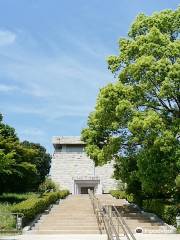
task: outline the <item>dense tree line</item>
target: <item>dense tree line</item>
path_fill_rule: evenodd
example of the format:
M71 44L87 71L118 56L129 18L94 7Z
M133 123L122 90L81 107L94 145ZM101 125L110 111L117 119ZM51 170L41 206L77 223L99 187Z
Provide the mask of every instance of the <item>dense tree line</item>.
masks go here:
M129 32L129 36L119 40L119 55L108 57L108 67L115 76L117 80L101 89L97 100L95 110L89 115L87 128L82 131L82 138L87 144L86 150L88 154L95 162L98 166L114 159L115 163L115 170L114 174L117 179L120 179L127 184L127 192L133 193L139 196L154 197L169 197L176 193L177 190L175 182L179 184L180 164L180 8L174 11L170 10L166 10L159 13L155 13L151 16L140 14L132 25Z
M31 143L27 141L21 142L20 141L14 129L7 124L3 123L3 118L1 113L0 115L0 193L5 192L17 192L36 191L39 185L39 184L43 182L50 169L51 157L46 151L44 147L39 144Z

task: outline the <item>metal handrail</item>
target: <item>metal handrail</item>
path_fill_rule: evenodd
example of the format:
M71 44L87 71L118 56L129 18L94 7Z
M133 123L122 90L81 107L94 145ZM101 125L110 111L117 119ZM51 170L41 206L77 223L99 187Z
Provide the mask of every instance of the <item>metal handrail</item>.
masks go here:
M123 218L115 206L112 206L115 211L116 214L115 214L117 218L117 220L120 224L122 227L124 233L128 239L129 240L131 240L132 237L133 240L137 240L136 239L134 235L124 219ZM130 235L131 237L131 238L129 237Z
M130 237L129 238L127 231L126 233L126 229L123 224L121 220L120 222L120 220L117 215L117 214L113 212L113 214L116 219L118 227L118 232L119 230L119 225L123 231L124 234L128 240L131 240Z
M102 235L102 229L103 231L105 227L106 233L107 235L109 240L120 240L119 235L117 231L115 226L114 225L113 221L110 215L106 210L104 206L101 205L99 201L90 190L88 192L90 197L94 212L96 215L97 220L99 229ZM102 227L102 222L105 225L103 226Z
M94 196L93 192L89 190L88 192L90 197L94 212L96 215L97 220L99 229L102 234L102 230L105 228L108 239L113 240L120 240L119 233L119 226L123 231L125 237L126 235L127 240L136 240L136 239L131 230L115 206L102 206L99 200ZM117 231L116 226L113 221L113 217L115 217L117 224L118 229ZM111 209L111 214L109 211L110 207ZM102 227L102 223L104 224ZM106 208L109 207L109 209Z

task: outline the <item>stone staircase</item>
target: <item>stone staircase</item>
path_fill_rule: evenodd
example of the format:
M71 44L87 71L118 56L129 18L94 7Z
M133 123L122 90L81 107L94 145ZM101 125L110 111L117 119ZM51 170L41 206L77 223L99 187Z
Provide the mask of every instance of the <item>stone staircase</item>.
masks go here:
M93 211L92 205L90 200L89 195L71 195L66 199L61 201L58 205L54 205L50 212L47 214L43 214L38 222L29 233L32 234L81 234L94 234L99 235L100 233L97 222L96 217ZM114 199L110 194L106 194L97 196L102 205L115 205L129 227L134 234L137 228L142 228L144 233L170 233L171 231L168 225L164 223L159 219L153 215L149 215L140 211L135 205L129 204L126 200L122 199ZM123 234L121 227L117 229L120 235ZM115 224L117 223L114 218L113 220ZM105 231L102 232L105 233Z
M137 206L133 204L129 204L125 199L117 199L113 198L110 194L106 194L104 195L96 195L102 205L112 205L116 206L121 215L133 233L135 233L137 228L142 228L144 234L145 233L170 233L174 231L173 229L162 221L155 215L150 213L146 213L140 210ZM120 227L119 230L118 230L120 234L124 232L122 230ZM114 224L116 224L115 218L114 220Z
M135 233L136 228L142 228L144 234L145 233L169 233L171 232L171 228L157 217L156 215L150 213L146 213L142 211L136 206L132 204L128 204L122 206L118 209L127 224L130 228L133 233Z
M54 206L51 210L49 214L45 215L42 215L40 219L33 229L29 232L32 234L99 234L99 231L96 218L94 214L90 199L88 195L70 195L69 197L58 205Z

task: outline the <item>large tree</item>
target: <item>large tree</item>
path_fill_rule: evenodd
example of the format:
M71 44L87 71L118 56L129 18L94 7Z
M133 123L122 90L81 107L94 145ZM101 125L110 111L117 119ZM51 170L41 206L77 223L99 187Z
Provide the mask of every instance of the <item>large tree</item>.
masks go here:
M14 129L7 124L3 123L3 119L0 113L0 193L5 192L23 192L37 190L39 184L42 182L49 171L51 158L49 154L47 154L45 149L41 145L25 142L21 143L16 134Z
M32 149L36 151L36 153L32 159L31 158L31 163L35 165L37 169L39 177L39 183L42 183L45 179L45 178L49 173L51 165L51 155L47 153L45 148L39 144L38 143L34 143L26 141L22 142L23 146L27 148Z
M108 67L116 77L117 81L108 85L101 89L96 104L95 111L89 115L87 128L82 131L82 138L87 144L86 150L89 156L94 160L98 166L114 159L115 163L115 177L122 180L127 183L127 191L137 194L143 194L156 196L166 196L172 193L175 187L175 181L176 177L180 171L180 100L180 8L175 11L167 10L148 16L140 14L132 25L127 38L121 38L119 41L119 55L108 57Z

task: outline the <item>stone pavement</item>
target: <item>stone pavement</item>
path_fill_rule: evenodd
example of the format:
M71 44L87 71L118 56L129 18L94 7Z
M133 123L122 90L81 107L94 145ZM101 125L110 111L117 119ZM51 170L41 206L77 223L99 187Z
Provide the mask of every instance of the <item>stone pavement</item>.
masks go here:
M56 234L48 235L50 234L45 235L33 234L26 234L24 235L14 236L0 237L1 240L106 240L107 238L107 236L106 235L94 234L60 234L54 235Z
M68 234L62 235L64 234L58 235L35 235L31 234L33 235L28 235L12 236L0 237L1 240L107 240L107 237L104 233L103 235L97 234L88 234L84 235L80 234ZM180 240L180 234L135 234L136 239L139 240ZM123 237L120 237L121 240L127 240L127 238Z

